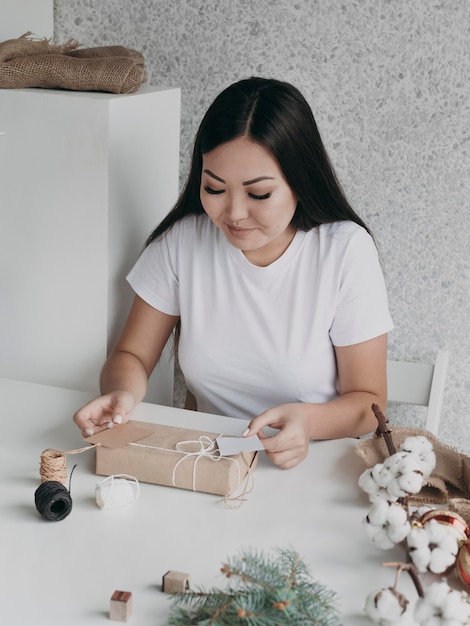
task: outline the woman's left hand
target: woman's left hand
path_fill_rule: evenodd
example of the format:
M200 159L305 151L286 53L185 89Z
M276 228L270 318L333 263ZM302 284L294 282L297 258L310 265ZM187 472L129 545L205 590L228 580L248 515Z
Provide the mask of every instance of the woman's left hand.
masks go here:
M300 403L282 405L269 409L252 420L244 434L248 437L257 434L262 441L267 455L275 465L283 469L289 469L301 462L308 454L310 435L308 405ZM262 430L266 425L280 431L272 436L265 436Z

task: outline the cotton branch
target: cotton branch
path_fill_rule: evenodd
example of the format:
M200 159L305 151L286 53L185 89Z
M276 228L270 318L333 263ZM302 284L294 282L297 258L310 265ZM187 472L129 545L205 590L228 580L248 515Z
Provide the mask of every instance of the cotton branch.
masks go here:
M396 448L393 442L391 435L391 429L387 427L388 421L380 409L378 405L374 403L371 407L378 422L378 427L376 433L377 436L383 436L390 456L391 456L397 452Z
M397 567L397 574L394 587L396 587L399 577L402 571L407 571L411 578L413 582L419 597L424 597L424 591L419 575L415 566L411 563L386 562L381 564L384 566L393 567Z

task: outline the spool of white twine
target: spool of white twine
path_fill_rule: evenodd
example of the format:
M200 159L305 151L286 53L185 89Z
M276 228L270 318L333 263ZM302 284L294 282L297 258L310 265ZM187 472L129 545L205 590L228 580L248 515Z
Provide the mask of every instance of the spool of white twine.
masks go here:
M138 498L140 491L139 483L135 477L123 474L118 474L107 477L98 483L95 490L96 502L99 508L103 510L118 509L132 505Z

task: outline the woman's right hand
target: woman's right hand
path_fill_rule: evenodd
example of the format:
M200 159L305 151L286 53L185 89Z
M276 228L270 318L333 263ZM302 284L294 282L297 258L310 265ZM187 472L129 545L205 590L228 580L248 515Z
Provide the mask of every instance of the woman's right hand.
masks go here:
M160 357L163 349L179 319L179 316L170 316L154 308L138 296L136 296L124 328L115 348L108 358L102 369L100 379L100 388L103 395L88 403L75 413L73 419L85 438L116 424L127 422L131 417L135 407L145 396L147 389L147 380Z
M73 416L73 420L82 432L83 437L88 437L107 428L111 428L116 424L126 423L131 417L135 406L135 400L131 393L123 390L117 390L99 397L91 401L78 410Z

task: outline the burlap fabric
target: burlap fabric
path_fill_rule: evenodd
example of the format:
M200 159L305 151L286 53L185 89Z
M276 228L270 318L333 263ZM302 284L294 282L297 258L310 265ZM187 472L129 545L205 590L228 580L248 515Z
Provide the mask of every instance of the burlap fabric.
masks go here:
M417 429L396 427L390 429L394 445L398 449L405 439L410 436L426 436L432 444L436 457L436 466L433 472L419 493L408 497L408 502L413 506L419 506L424 504L435 505L444 505L448 509L459 513L470 526L470 458L460 453L455 449L440 443L438 439L428 431ZM375 437L371 439L364 439L359 442L356 451L369 468L383 462L389 455L385 441L383 437Z
M20 37L0 43L0 88L29 88L33 87L85 91L101 91L119 94L136 92L147 79L144 67L144 56L140 53L122 46L109 46L79 49L80 44L72 39L61 45L52 44L49 39L39 39L32 37L31 33L26 33Z

